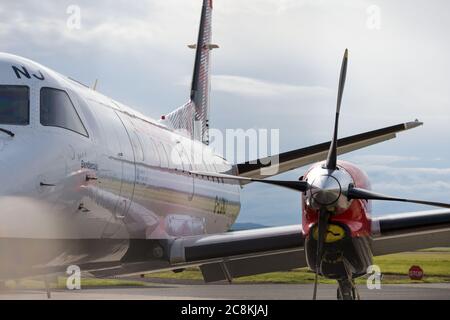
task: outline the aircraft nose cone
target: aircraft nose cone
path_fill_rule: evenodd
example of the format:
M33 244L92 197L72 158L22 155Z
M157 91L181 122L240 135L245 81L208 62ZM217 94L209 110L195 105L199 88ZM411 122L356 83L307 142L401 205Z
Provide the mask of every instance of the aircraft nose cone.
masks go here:
M341 193L341 185L337 179L330 175L323 175L318 177L313 181L312 186L311 193L311 197L314 203L320 206L327 206L331 205L335 203L339 200Z

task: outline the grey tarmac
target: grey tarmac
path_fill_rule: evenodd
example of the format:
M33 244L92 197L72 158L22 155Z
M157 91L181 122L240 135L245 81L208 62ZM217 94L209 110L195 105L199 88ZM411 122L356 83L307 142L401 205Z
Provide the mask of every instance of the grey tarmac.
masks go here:
M65 290L52 291L51 299L62 300L142 300L205 300L210 299L227 300L231 299L236 300L310 300L312 296L313 286L308 284L227 284L211 285L159 284L149 284L145 287L109 288L92 288L73 291ZM370 290L363 286L357 286L362 300L450 300L450 284L446 283L438 284L383 285L380 290ZM21 290L0 292L0 300L28 300L32 299L41 300L47 299L46 292L33 290ZM318 299L336 300L336 285L319 285Z

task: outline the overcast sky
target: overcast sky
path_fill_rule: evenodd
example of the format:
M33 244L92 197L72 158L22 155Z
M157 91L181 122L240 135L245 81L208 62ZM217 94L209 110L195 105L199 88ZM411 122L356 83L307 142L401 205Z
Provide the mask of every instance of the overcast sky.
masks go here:
M412 120L417 118L424 122L424 126L399 135L397 139L341 157L359 164L369 175L374 190L400 196L450 202L450 44L448 40L450 27L450 2L443 1L279 0L214 0L213 39L221 48L213 52L211 125L222 130L229 128L280 129L280 150L285 151L329 140L332 130L339 70L344 49L349 48L350 58L341 116L340 136L344 136ZM0 0L0 50L24 56L88 84L99 78L99 91L154 118L171 111L187 100L194 53L185 46L195 42L202 0L66 1ZM271 187L251 185L243 189L240 221L274 225L300 223L300 202L297 194ZM415 205L375 203L374 214L429 209ZM81 10L81 29L71 29L67 27L69 5L77 5ZM306 169L302 168L281 176L296 180Z

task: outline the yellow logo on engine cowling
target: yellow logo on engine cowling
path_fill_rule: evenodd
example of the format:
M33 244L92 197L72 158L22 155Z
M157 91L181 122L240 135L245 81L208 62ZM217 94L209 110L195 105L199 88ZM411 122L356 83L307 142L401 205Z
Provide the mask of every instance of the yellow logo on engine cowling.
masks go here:
M330 243L335 242L344 238L345 236L345 232L343 228L337 225L329 224L327 230L327 234L325 240L326 243ZM313 236L316 241L318 238L318 228L316 225L313 232Z

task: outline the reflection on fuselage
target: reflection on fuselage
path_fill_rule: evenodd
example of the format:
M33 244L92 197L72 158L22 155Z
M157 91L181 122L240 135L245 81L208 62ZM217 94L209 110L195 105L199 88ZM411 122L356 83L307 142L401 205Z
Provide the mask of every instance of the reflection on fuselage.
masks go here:
M141 115L137 112L98 93L33 62L12 55L0 54L0 86L12 85L27 87L29 92L29 125L1 124L2 128L12 131L16 136L0 135L0 171L2 182L0 189L0 262L0 273L17 271L17 266L62 265L69 263L119 261L130 245L130 239L141 240L169 241L177 237L222 232L226 232L236 219L240 209L239 186L216 179L196 177L190 171L231 172L232 166L202 143L168 129L162 124ZM69 111L72 104L88 134L87 136L58 124L47 126L40 124L41 88L52 88L66 92L70 100L65 100ZM43 75L38 79L28 79L25 72ZM24 73L15 73L13 66L19 66Z

